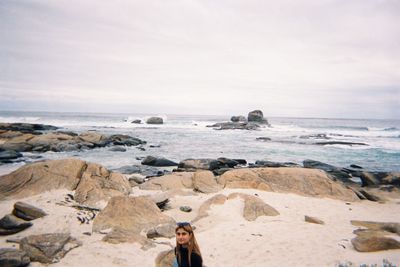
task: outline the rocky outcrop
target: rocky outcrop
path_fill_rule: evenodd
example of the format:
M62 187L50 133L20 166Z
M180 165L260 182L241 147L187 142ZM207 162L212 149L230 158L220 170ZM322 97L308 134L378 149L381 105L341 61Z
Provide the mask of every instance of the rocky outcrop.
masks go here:
M0 151L4 151L0 155L4 154L3 157L7 157L8 160L19 155L14 153L19 152L24 152L28 151L41 152L52 151L56 152L67 151L71 151L85 149L89 149L97 147L103 147L113 145L135 146L146 143L146 142L134 137L126 135L115 135L107 136L94 131L84 132L78 135L71 132L51 132L36 134L19 132L7 131L0 134L0 138L3 142L0 146Z
M262 160L258 160L253 164L249 165L250 168L268 167L301 167L300 165L295 163L289 162L277 162Z
M163 124L163 119L160 117L151 117L147 119L146 122L148 124Z
M299 168L286 168L264 168L242 169L233 170L226 172L218 178L218 182L225 188L252 188L262 190L289 193L294 193L307 196L320 197L325 197L350 201L357 201L358 199L354 192L338 182L332 181L325 172L318 170Z
M11 248L0 248L0 266L9 267L21 267L28 266L30 263L30 259L26 252L17 249Z
M164 251L159 253L155 261L156 267L170 267L173 265L173 261L175 257L175 254L174 249L172 249L170 250Z
M106 200L110 197L117 195L128 195L131 190L130 184L121 174L108 171L107 169L98 164L90 163L77 159L65 159L63 160L56 160L39 162L26 165L11 173L0 177L0 199L7 197L19 198L39 194L43 192L55 189L61 189L76 190L75 195L75 199L78 203L90 205L102 200Z
M240 115L238 116L232 116L231 119L232 122L247 122L247 120L245 116Z
M164 215L152 200L147 197L112 197L105 208L98 214L93 223L93 232L99 232L106 229L121 230L131 232L133 236L138 235L143 231L147 232L149 230L157 227L162 224L175 224L175 221L171 217ZM133 238L132 242L136 242Z
M176 166L179 164L165 158L158 158L151 156L147 156L146 158L142 160L141 164L146 165L158 167L165 167L172 166Z
M385 185L394 185L400 187L400 172L368 172L364 171L360 173L359 177L361 178L362 184L364 186L372 186L384 184Z
M47 264L59 262L69 251L73 249L82 245L82 243L68 234L62 233L50 233L52 234L32 235L21 239L20 244L20 249L26 252L31 260L32 261L36 261Z
M11 131L24 133L41 134L42 130L43 131L57 130L59 128L51 125L38 124L20 123L0 123L0 131Z
M319 161L311 160L304 160L303 163L304 168L309 168L318 169L322 170L326 172L334 179L338 179L344 182L348 182L350 177L352 177L349 173L348 171L342 169Z
M219 175L222 174L217 171L223 169L225 172L228 168L229 169L233 168L239 165L245 165L247 164L246 160L242 159L232 159L221 157L222 158L214 159L186 159L182 161L178 164L178 169L175 171L188 171L205 170L209 170L213 171L215 175Z
M221 123L216 123L212 125L207 125L207 127L210 127L215 129L216 130L236 130L234 129L243 130L256 130L260 127L258 124L250 122L219 122Z
M269 125L268 121L264 118L263 113L261 110L256 110L249 112L247 120L250 122L255 122L263 124L265 124Z
M41 209L24 202L17 202L14 204L14 208L12 212L14 215L24 220L29 221L46 216L48 214Z

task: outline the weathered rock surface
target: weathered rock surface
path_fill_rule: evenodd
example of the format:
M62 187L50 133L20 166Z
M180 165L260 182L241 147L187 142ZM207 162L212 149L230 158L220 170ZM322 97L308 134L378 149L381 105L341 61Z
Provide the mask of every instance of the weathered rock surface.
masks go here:
M260 127L257 123L249 122L219 122L221 123L216 123L212 125L207 125L207 127L211 127L215 129L216 130L232 130L236 129L241 130L256 130Z
M310 223L319 224L323 224L321 225L325 224L322 220L318 219L318 218L305 215L305 221Z
M171 250L160 252L156 258L155 263L156 263L156 267L170 267L173 265L173 261L175 257L175 254L174 249L171 249Z
M99 232L106 229L122 230L130 232L134 235L138 235L143 231L147 232L149 230L156 227L161 224L175 224L175 221L170 217L163 214L153 201L146 197L112 197L107 205L96 217L93 223L93 232Z
M159 177L154 178L139 185L140 190L141 189L148 190L160 190L164 191L178 189L192 189L193 187L193 180L192 182L193 173L191 172L174 172L176 173L169 174Z
M7 267L21 267L28 266L30 263L30 259L26 252L12 248L0 248L0 266Z
M332 181L324 171L312 169L298 168L281 168L263 168L241 169L232 170L225 173L216 180L225 188L252 188L262 190L280 192L289 192L307 196L320 197L326 197L348 201L357 201L358 198L353 191L347 188L339 182Z
M340 180L344 182L348 182L351 177L351 176L348 171L346 171L341 168L321 162L313 160L304 160L303 163L304 168L310 168L319 169L324 171L331 175L332 177Z
M12 150L4 150L0 149L0 162L6 163L11 161L12 160L19 158L23 156L22 154L16 151Z
M262 160L258 160L253 164L248 166L251 168L268 167L301 167L300 165L295 163L289 162L277 162Z
M14 204L14 208L12 213L16 216L27 221L28 221L43 217L47 215L48 214L41 209L31 205L24 202L17 202Z
M32 261L37 261L43 263L54 263L59 261L71 250L82 245L82 243L68 234L64 233L50 233L48 234L36 235L32 235L21 239L20 244L20 249L26 252Z
M176 166L179 164L165 158L158 158L151 156L147 156L146 158L142 160L141 164L146 165L159 167Z
M384 250L395 249L400 249L400 242L392 238L375 236L372 237L358 236L357 237L352 239L351 242L355 249L360 252L371 252Z
M253 221L257 219L258 217L263 216L276 216L280 214L278 211L260 199L254 196L240 193L233 193L228 196L228 200L238 197L242 198L244 201L243 217L248 221Z
M218 174L215 172L220 169L228 169L233 168L238 165L245 165L247 164L246 160L242 159L232 159L221 157L222 158L212 159L187 159L183 160L178 164L178 168L177 171L187 171L206 170L210 170L214 172L214 174Z
M77 159L65 159L61 160L54 160L34 163L26 165L11 173L0 177L0 199L7 197L19 198L39 194L46 191L56 189L61 189L76 190L75 195L75 199L78 203L90 205L95 203L100 200L107 200L109 197L117 195L128 195L131 190L130 184L121 174L108 171L107 169L98 164L90 163Z
M268 121L264 118L263 113L261 110L255 110L250 112L249 111L248 117L248 121L251 122L255 122L269 125Z
M216 179L214 175L211 171L196 171L193 176L193 184L194 190L204 193L214 193L219 191L223 188L218 184Z
M146 122L148 124L163 124L163 119L160 117L151 117L147 119Z
M232 116L231 119L232 122L247 122L247 118L244 116L240 115L238 116Z
M11 214L7 214L9 215L5 215L1 220L0 218L0 235L9 235L20 232L21 231L32 226L34 224L30 223L18 218Z
M360 177L362 181L362 186L380 185L380 184L400 186L400 172L365 172L365 171L360 173Z
M55 130L59 128L54 126L41 124L20 123L0 123L0 130L7 131L14 131L24 133L36 133L40 134L40 131L44 131Z

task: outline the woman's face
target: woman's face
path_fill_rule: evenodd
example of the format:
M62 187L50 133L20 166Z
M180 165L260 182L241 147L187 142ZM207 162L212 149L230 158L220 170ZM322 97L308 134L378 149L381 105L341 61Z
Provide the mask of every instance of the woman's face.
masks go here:
M190 240L190 236L189 232L188 232L181 228L179 228L176 232L176 239L178 244L182 245L186 245L188 244Z

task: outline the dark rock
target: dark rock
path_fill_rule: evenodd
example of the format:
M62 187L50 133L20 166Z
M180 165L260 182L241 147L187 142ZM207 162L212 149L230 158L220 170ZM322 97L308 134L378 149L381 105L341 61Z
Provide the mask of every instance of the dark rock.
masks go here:
M236 129L243 130L256 130L260 127L258 124L250 122L220 122L222 123L217 123L212 125L208 125L207 127L211 127L215 129L216 130L232 130Z
M7 160L15 159L23 156L22 154L16 151L12 150L0 150L0 161Z
M220 176L226 172L230 170L232 170L232 168L218 168L220 169L216 169L212 171L215 176Z
M268 124L269 125L268 121L264 118L263 113L261 110L255 110L250 112L249 111L248 117L248 121L251 122L256 122L264 124Z
M0 221L0 235L8 235L16 233L21 231L33 225L32 223L24 221L18 218L13 215L9 214L10 215L5 215Z
M376 202L382 201L384 200L380 198L380 197L376 195L371 192L367 191L364 189L360 189L359 192L368 200Z
M231 119L232 122L247 122L247 121L246 117L242 116L232 116Z
M28 266L30 263L30 259L26 252L12 248L0 248L0 266L5 267L21 267Z
M43 131L56 130L59 128L54 126L41 124L18 123L17 123L0 123L0 130L19 131L17 132L28 133L34 133L37 131Z
M360 166L355 164L351 164L350 167L353 168L358 169L362 169L364 168Z
M151 145L148 147L153 148L158 148L162 146L160 145Z
M232 159L235 161L240 165L246 165L247 163L248 162L244 159Z
M160 117L152 117L148 119L147 119L146 123L149 124L163 124L163 119Z
M116 146L111 148L110 147L109 151L118 152L126 152L126 148L120 146Z
M62 233L50 233L52 234L33 235L23 238L20 243L20 249L24 250L29 256L32 261L37 261L43 263L55 263L60 261L60 259L64 257L66 253L75 248L82 245L81 242L70 236L70 234Z
M112 170L123 174L132 174L137 173L145 176L148 177L160 176L171 172L166 170L161 170L156 167L149 166L143 165L127 165L129 166L125 166Z
M334 178L338 179L344 182L348 182L351 177L348 173L337 167L328 164L313 160L304 160L302 165L306 168L312 168L319 169L323 170L329 174Z
M43 217L47 215L47 213L40 209L29 204L22 202L19 201L14 204L14 207L13 214L18 217L27 221L28 221Z
M323 224L321 225L325 224L322 220L318 219L318 218L305 215L305 221L310 223L319 224Z
M136 119L136 120L131 121L131 123L136 124L141 124L141 120L140 119Z
M185 159L178 164L178 168L184 169L187 170L195 170L199 169L208 170L210 169L210 163L215 160L213 159Z
M142 160L141 164L146 165L159 167L176 166L179 164L177 163L172 161L164 158L158 158L151 156L147 156L146 158Z
M261 160L257 160L254 165L249 166L252 168L259 167L300 167L300 165L295 163L289 162L282 162L284 163L268 161Z
M385 250L394 249L399 249L400 247L400 242L392 238L386 237L374 236L370 237L360 236L356 236L358 237L352 239L351 242L355 249L360 252L369 252Z
M360 176L359 176L362 181L362 185L364 186L377 185L382 184L400 186L400 172L362 172Z
M256 140L264 142L267 141L271 141L272 139L268 137L257 137Z
M319 139L332 139L326 135L328 134L323 133L321 134L317 134L303 135L298 138L304 139L308 139L312 138Z
M364 143L358 142L354 142L338 141L328 141L324 142L317 142L314 144L319 145L337 145L335 144L342 145L350 145L348 146L359 145L367 146L369 145Z
M156 202L157 207L162 211L166 210L168 203L169 203L169 199L167 198L158 202Z
M128 135L124 135L118 134L117 135L113 135L109 137L109 141L115 145L116 145L135 146L143 144L146 144L146 141L144 141L138 138L132 137Z
M186 212L191 212L192 210L193 209L189 206L181 206L180 209L181 211Z

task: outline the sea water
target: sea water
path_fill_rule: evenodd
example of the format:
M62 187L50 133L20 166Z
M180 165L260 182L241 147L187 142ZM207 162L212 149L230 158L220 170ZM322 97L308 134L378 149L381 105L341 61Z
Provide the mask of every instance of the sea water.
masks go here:
M0 111L0 122L17 122L47 124L59 127L64 131L71 131L79 133L90 130L94 130L107 135L116 134L125 134L139 138L147 142L143 151L135 147L126 147L126 152L112 152L107 147L87 150L69 152L23 153L25 162L6 164L0 165L0 174L6 173L28 162L46 159L60 159L70 157L75 157L101 164L110 169L116 169L123 166L134 165L139 165L142 158L149 155L157 157L163 157L177 162L190 158L214 158L224 157L238 159L245 159L249 163L253 163L257 160L266 160L280 162L292 162L300 164L306 159L317 160L340 167L347 167L353 163L371 171L400 171L400 120L348 119L314 118L288 118L266 117L271 125L254 131L244 130L216 130L207 126L219 122L230 121L230 115L224 116L180 115L152 114L114 114L80 113L32 112ZM151 116L161 116L165 122L161 125L151 125L143 123ZM319 145L315 143L333 141L363 143L367 145L345 145L341 144L325 145ZM266 141L256 140L260 137L265 137L271 139ZM142 124L130 123L136 119L140 119Z

